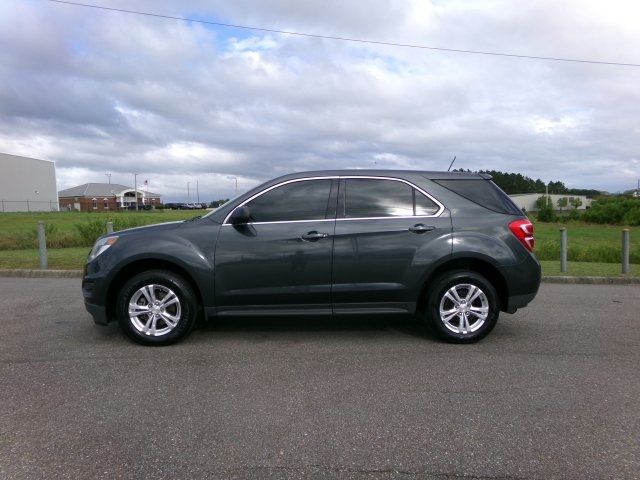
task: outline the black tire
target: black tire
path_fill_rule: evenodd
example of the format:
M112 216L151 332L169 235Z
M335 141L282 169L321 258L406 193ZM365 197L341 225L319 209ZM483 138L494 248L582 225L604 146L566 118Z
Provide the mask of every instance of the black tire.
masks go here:
M195 325L198 313L198 303L197 298L190 284L181 277L170 271L164 270L151 270L137 274L124 284L118 295L116 306L116 315L120 326L127 336L136 342L145 345L163 346L177 342L189 334ZM178 301L173 303L167 300L168 306L164 308L160 305L150 304L157 310L157 314L144 313L132 319L129 314L129 304L135 299L134 304L142 309L150 309L148 299L150 290L146 289L146 294L141 292L142 287L153 285L153 297L159 303L165 299L173 299L167 291L172 292L177 297ZM155 326L155 330L145 329L145 324L150 327ZM170 318L176 319L173 327ZM155 314L155 323L151 316Z
M461 270L454 270L446 273L436 278L432 284L428 286L426 315L430 326L444 341L463 344L476 342L485 337L495 327L500 311L499 298L493 285L485 278L477 273ZM469 320L465 323L460 313L449 313L454 316L447 323L441 316L440 311L441 301L445 311L451 312L461 308ZM472 292L471 298L476 291L466 285L480 289L480 293L469 306L460 294ZM445 295L455 286L456 292L463 302L455 302ZM488 309L486 318L480 323L481 318L472 309L482 314L484 307ZM477 322L477 328L472 329Z

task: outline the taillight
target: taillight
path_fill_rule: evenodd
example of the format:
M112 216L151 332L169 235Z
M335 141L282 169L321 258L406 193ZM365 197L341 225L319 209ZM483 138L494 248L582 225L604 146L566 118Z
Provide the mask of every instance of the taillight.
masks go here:
M518 238L523 245L528 251L532 251L534 247L535 243L534 236L534 227L532 223L527 219L523 219L514 221L509 224L509 228L514 235Z

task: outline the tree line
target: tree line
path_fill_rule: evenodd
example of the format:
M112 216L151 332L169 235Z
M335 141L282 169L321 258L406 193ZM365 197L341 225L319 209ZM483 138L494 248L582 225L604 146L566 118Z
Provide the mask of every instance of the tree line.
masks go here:
M503 190L508 194L541 193L545 193L547 185L540 179L533 179L527 176L517 173L510 173L493 170L480 170L474 173L482 173L491 175L494 182ZM548 192L551 194L585 195L591 197L603 194L603 192L593 189L583 189L567 188L563 182L559 181L553 181L548 184ZM462 172L473 172L468 169L456 169L453 171Z

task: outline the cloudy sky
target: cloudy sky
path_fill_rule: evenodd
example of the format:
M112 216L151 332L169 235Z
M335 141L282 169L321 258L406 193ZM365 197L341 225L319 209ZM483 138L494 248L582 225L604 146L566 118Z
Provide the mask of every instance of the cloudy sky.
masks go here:
M243 30L58 4L42 0L1 0L0 5L0 151L56 161L60 189L87 182L103 182L110 171L112 183L132 184L135 170L168 200L186 200L187 182L199 183L201 200L232 196L237 176L240 192L276 175L294 171L330 168L407 168L443 170L457 154L456 167L517 172L545 180L562 180L569 186L618 191L633 187L640 176L640 68L514 59L351 43ZM400 43L640 64L640 3L636 1L550 0L394 0L250 1L92 0L94 4L205 20Z

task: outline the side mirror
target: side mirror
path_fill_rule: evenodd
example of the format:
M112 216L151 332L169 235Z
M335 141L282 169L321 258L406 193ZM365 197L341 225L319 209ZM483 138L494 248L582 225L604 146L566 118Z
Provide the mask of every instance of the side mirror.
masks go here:
M234 225L245 224L251 221L251 216L249 207L245 206L240 206L234 210L229 218L230 223Z

